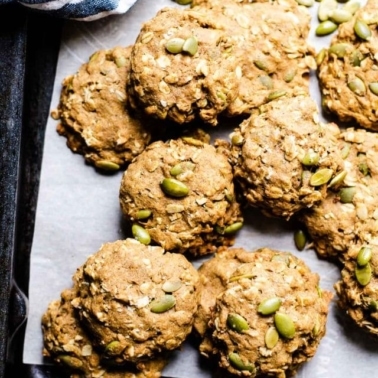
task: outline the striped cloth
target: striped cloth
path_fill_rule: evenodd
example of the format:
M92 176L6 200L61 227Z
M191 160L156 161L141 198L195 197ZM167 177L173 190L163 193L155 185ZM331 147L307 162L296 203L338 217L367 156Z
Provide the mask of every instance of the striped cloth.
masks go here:
M0 0L0 4L11 3L18 3L37 11L49 13L53 16L62 18L73 19L84 21L90 21L105 17L109 15L120 14L124 13L138 0Z

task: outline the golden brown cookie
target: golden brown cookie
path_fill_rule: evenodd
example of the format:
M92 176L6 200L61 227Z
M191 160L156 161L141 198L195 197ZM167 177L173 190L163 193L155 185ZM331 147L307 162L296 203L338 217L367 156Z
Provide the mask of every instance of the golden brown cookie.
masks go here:
M321 340L325 333L328 307L332 294L319 288L319 276L311 271L304 262L289 253L280 252L264 248L251 253L256 259L252 262L240 265L231 276L225 291L217 297L212 323L213 339L220 357L220 366L236 376L258 377L273 376L281 377L288 376L297 370L302 363L313 357Z
M374 0L368 0L366 6L357 11L351 20L340 25L338 29L338 33L332 40L330 48L321 52L325 56L317 70L321 86L324 107L329 111L337 115L341 121L354 121L364 128L378 130L378 82L377 59L378 48L376 41L378 34L378 2Z
M128 97L126 91L127 76L130 64L129 60L131 48L116 47L110 50L101 50L94 53L88 63L83 64L75 75L70 76L64 79L58 110L58 116L61 122L58 126L58 133L66 137L68 147L74 152L82 154L87 162L101 169L110 170L116 170L123 166L144 150L151 140L151 134L145 120L129 111L127 104Z
M177 349L191 332L194 314L197 308L197 296L196 287L198 279L197 271L183 255L166 253L161 247L146 246L133 239L103 244L98 252L89 257L81 269L79 269L74 278L75 286L80 295L71 302L79 311L82 321L94 337L93 344L108 350L118 363L127 362L137 363L152 358L162 352Z
M251 206L261 208L264 213L268 215L289 218L302 209L312 207L326 197L327 185L343 168L343 163L336 136L340 132L335 124L326 125L319 122L317 108L315 103L309 96L301 96L293 98L284 98L273 101L253 113L231 136L232 147L231 158L233 162L235 179L240 183L243 195Z
M219 246L227 246L233 243L236 231L241 228L243 221L238 203L235 200L232 169L225 156L217 152L214 147L191 137L185 137L180 139L153 143L129 165L123 176L120 188L120 202L123 213L126 219L133 224L135 235L142 235L143 242L149 243L149 237L153 242L162 246L165 250L196 255L201 255L215 252Z
M339 177L346 176L328 190L326 198L319 204L308 211L302 213L300 217L306 226L316 251L322 257L343 261L347 258L346 252L351 247L373 242L378 234L378 212L376 208L378 197L378 172L376 163L378 155L378 134L360 129L349 128L343 131L339 138L339 147L345 159L344 170Z

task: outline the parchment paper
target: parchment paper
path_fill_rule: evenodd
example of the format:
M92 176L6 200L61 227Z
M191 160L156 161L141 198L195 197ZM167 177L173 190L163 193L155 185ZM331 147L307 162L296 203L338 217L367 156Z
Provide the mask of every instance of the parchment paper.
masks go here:
M71 278L77 267L84 263L88 256L98 250L102 243L124 238L118 193L122 172L112 175L102 175L86 164L82 156L73 154L66 146L66 139L56 133L57 122L49 118L47 125L34 239L32 250L29 295L29 314L24 349L24 363L42 364L42 348L41 317L49 302L59 298L62 290L72 286ZM92 23L66 22L63 33L51 109L57 107L63 78L75 72L96 50L133 43L139 32L142 22L154 16L162 6L178 6L171 0L139 0L125 15L109 17ZM334 299L331 305L327 331L314 358L301 368L297 378L377 377L378 372L378 342L370 339L353 325L346 315L338 310ZM304 259L311 269L321 274L321 287L333 291L333 284L339 279L339 270L332 264L318 259L313 250L298 252L293 243L294 226L283 221L265 218L257 211L250 210L245 213L246 225L237 237L236 245L251 250L264 246L293 253ZM199 355L192 341L188 341L174 356L164 372L164 376L180 378L212 376L206 362ZM310 41L318 50L329 43L329 37L315 38L314 29L318 23L316 16L317 4L311 8L313 19ZM312 75L311 93L318 103L320 99L316 78ZM214 136L227 138L230 130L225 131L214 128ZM198 265L203 261L196 261L194 265Z

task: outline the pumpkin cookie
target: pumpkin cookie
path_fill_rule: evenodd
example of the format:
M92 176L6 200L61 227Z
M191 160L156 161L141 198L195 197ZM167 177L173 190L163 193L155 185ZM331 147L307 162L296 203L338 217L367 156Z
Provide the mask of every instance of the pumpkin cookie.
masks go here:
M280 377L289 376L296 371L301 364L313 357L321 340L325 333L328 308L332 293L319 290L319 276L311 272L304 262L289 253L280 252L264 248L252 253L255 258L253 262L240 265L230 277L225 291L217 297L212 323L213 332L212 336L218 352L220 366L236 376L258 377L273 376Z
M378 156L378 134L367 131L350 128L342 132L339 138L339 147L345 159L344 169L339 175L340 180L328 190L326 198L319 204L311 209L300 214L300 218L306 226L316 251L320 256L330 259L344 261L347 257L346 253L349 248L366 243L375 243L376 235L378 235L378 212L376 208L378 196L378 184L377 180L378 174L376 163Z
M301 209L309 208L319 203L326 196L327 185L343 168L343 163L336 136L340 132L335 124L326 125L319 122L317 108L315 103L309 96L300 96L293 98L285 98L277 100L265 105L251 115L249 119L242 122L240 126L231 136L232 147L231 152L231 160L234 166L234 176L241 186L243 195L251 206L261 208L266 215L289 218Z
M376 41L378 37L378 3L374 0L369 0L365 6L357 11L351 20L340 25L338 29L338 33L333 39L329 48L320 52L318 72L325 109L337 115L341 121L354 121L364 128L378 130L378 82L377 59L378 48Z
M83 323L94 337L93 344L111 352L117 363L128 362L136 363L152 358L162 352L178 348L192 330L193 316L197 308L197 297L196 286L198 279L197 271L183 255L166 253L159 247L146 246L133 239L103 244L100 250L90 257L74 277L75 286L80 295L72 301L73 306L78 309Z
M73 307L71 303L77 295L76 291L72 289L62 291L61 300L54 301L50 303L42 319L42 326L44 342L44 349L43 353L45 357L51 358L57 363L65 367L72 373L71 378L75 377L96 378L100 377L107 378L159 378L164 367L167 362L165 358L160 358L141 363L134 367L130 366L117 367L106 364L106 359L110 360L112 356L109 349L101 353L93 347L90 335L81 325L78 314Z
M57 129L58 133L66 137L68 147L74 152L82 154L87 162L101 169L110 170L116 170L123 166L144 150L151 140L151 134L145 120L135 115L128 110L127 101L126 85L130 62L129 62L131 47L124 48L118 47L110 50L101 50L94 53L88 63L82 65L76 74L64 79L57 115L61 122Z
M130 164L123 176L120 188L120 204L125 218L133 224L132 229L135 237L147 244L152 241L162 246L165 250L196 255L201 255L215 252L219 246L228 246L233 244L236 231L242 227L243 221L238 203L235 200L232 169L225 156L217 152L214 147L191 137L185 137L167 142L156 142L152 144Z

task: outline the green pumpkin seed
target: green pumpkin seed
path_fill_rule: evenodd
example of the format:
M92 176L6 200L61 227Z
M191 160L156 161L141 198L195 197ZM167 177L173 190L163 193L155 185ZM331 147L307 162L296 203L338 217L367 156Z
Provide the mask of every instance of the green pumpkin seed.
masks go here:
M318 292L318 297L321 298L323 297L323 293L322 289L318 286L316 286L317 294Z
M345 160L349 155L351 147L351 145L349 143L344 145L341 151L341 157Z
M335 175L335 176L330 182L328 185L329 188L336 186L342 183L347 175L347 171L342 171Z
M310 181L310 185L313 186L320 186L326 184L331 178L333 174L333 170L332 169L324 168L317 171L311 176Z
M347 83L348 88L357 95L360 96L364 96L366 91L366 87L364 83L360 78L356 77L355 78Z
M349 48L350 50L351 46L352 45L345 43L339 43L332 45L328 50L328 51L330 54L334 54L339 58L343 58L346 54Z
M232 203L235 201L235 197L234 197L233 193L230 193L226 188L225 193L225 200L226 198L227 202Z
M164 178L162 182L160 184L161 188L165 194L166 194L173 197L179 198L187 196L189 192L189 188L183 183L180 181L175 179L165 178Z
M280 298L274 297L265 300L259 304L258 309L257 307L257 312L263 315L270 315L276 312L280 307L282 302Z
M295 335L296 330L295 329L295 325L293 321L289 315L283 313L277 312L274 316L274 323L277 330L279 334L285 338L290 339L292 339Z
M167 293L171 293L176 291L181 288L183 284L181 281L177 280L178 281L166 281L162 286L162 290L166 292Z
M369 311L374 312L376 312L378 309L378 302L373 300L369 303Z
M60 362L74 369L79 369L83 366L83 362L79 359L78 358L67 355L59 355L57 358Z
M370 261L372 257L372 249L368 247L362 247L359 252L357 256L357 264L361 267L362 267L368 264Z
M139 241L141 243L146 245L150 244L151 240L151 238L147 230L146 230L141 226L137 224L133 224L132 227L132 233L135 239Z
M355 275L358 282L361 286L364 286L368 285L372 277L372 271L371 267L369 263L366 264L366 265L362 267L356 266L355 271Z
M329 13L338 7L338 4L336 0L322 0L320 4L319 3L318 13L318 17L319 21L324 21L328 19L329 17Z
M256 67L262 70L267 71L267 67L266 62L260 60L256 60L253 62Z
M359 163L358 167L360 172L365 176L369 175L370 173L369 167L368 166L366 162L361 162L363 163Z
M166 42L165 47L167 51L173 54L177 54L182 52L185 41L184 39L180 38L172 38Z
M368 85L371 92L376 95L378 96L378 82L372 82L374 83L369 83L369 85Z
M242 135L238 133L233 133L231 136L231 143L236 146L240 146L244 143L244 139Z
M283 78L286 83L290 83L294 78L295 77L297 72L296 69L292 69L294 68L287 70L284 75Z
M354 31L356 35L360 38L364 40L368 40L371 38L372 34L371 30L367 24L363 20L359 19L357 19L354 25Z
M321 65L324 60L326 55L327 49L323 48L322 48L316 56L315 60L318 67Z
M335 23L329 20L327 20L322 22L317 26L317 27L315 31L316 35L319 36L323 36L328 35L334 32L338 27L339 26Z
M360 1L348 1L342 8L348 10L353 16L357 11L359 8L360 10L361 4L358 2Z
M278 91L274 91L269 94L267 99L269 100L267 101L271 101L280 97L285 96L287 92L283 90L276 90Z
M104 353L109 356L116 356L121 354L124 349L124 346L118 341L111 341L105 348Z
M223 230L223 234L226 235L234 234L235 233L240 230L243 226L243 222L236 222L228 226Z
M255 371L255 366L252 364L248 363L244 363L239 354L234 352L232 353L230 353L228 357L231 364L234 368L240 371L248 371L250 372Z
M234 330L239 333L244 333L242 332L249 329L249 325L246 319L240 315L235 313L229 313L227 319L227 323L228 327Z
M251 273L249 274L240 275L234 276L229 278L229 282L231 282L238 281L238 280L246 278L246 279L250 279L254 277L256 277Z
M185 40L185 41L182 48L182 51L188 52L192 56L196 54L198 50L198 42L196 38L197 37L192 36Z
M168 294L160 298L154 300L149 304L151 312L156 313L162 313L167 311L174 307L176 303L175 297L172 295Z
M177 3L181 5L187 5L192 3L192 0L175 0L176 2Z
M275 327L271 327L266 331L265 336L265 344L268 349L273 349L276 345L279 339L279 335Z
M350 60L351 64L355 67L359 67L364 59L365 58L363 54L358 50L354 50L351 55Z
M171 168L170 173L172 176L176 176L182 173L183 171L181 164L177 164Z
M356 194L356 188L354 187L348 187L340 189L339 193L338 193L340 200L341 203L353 203L353 199L355 194Z
M260 76L259 79L262 85L269 89L272 89L273 87L273 81L270 76L266 75L264 76Z
M339 9L332 10L328 15L330 20L337 24L340 24L348 21L352 19L352 15L347 9L343 8L337 8Z
M97 168L108 171L116 171L120 169L120 165L117 164L108 160L99 160L94 163Z
M296 2L300 5L308 7L312 7L314 4L314 0L296 0Z
M123 67L125 67L127 64L127 59L125 57L121 56L115 59L115 62L118 68Z
M312 150L311 150L307 152L303 158L302 157L301 163L306 166L313 166L318 164L320 158L318 153Z
M296 248L300 251L302 251L305 247L307 242L307 238L305 233L304 231L299 229L294 232L294 240Z
M137 212L136 217L139 220L143 220L148 219L151 215L152 214L151 210L146 209L142 209Z
M321 325L318 319L316 319L314 326L312 330L312 335L316 337L317 336L319 335L321 329Z

